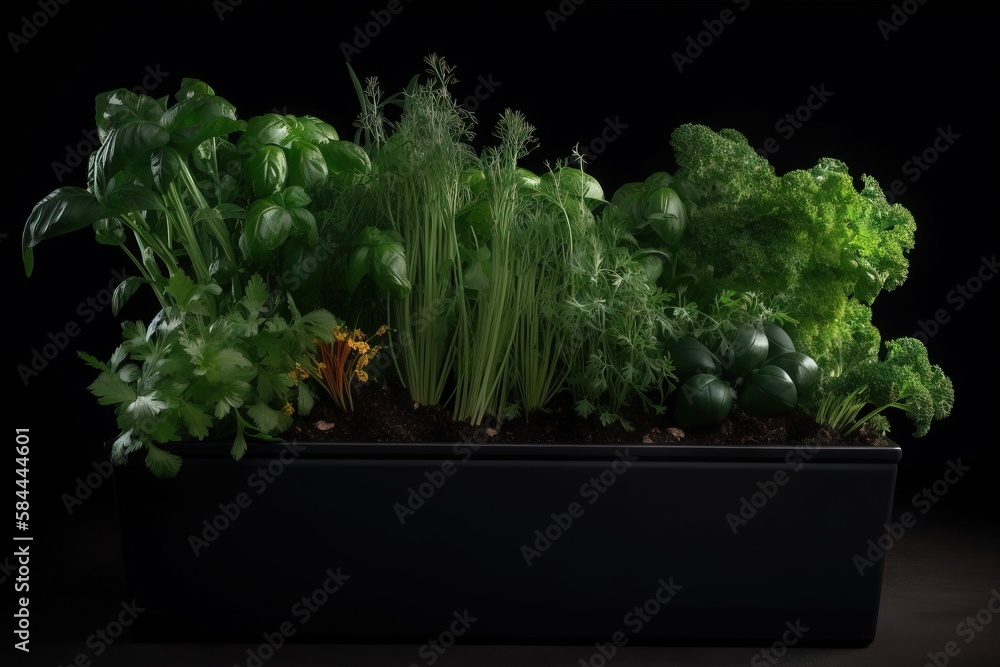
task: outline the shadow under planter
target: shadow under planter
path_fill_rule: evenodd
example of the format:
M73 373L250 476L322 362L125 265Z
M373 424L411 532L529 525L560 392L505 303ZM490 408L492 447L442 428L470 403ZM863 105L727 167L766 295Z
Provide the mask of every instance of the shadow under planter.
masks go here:
M134 623L141 640L261 641L265 634L281 641L546 643L567 644L761 645L780 641L801 646L867 646L876 633L884 560L861 560L889 523L900 448L800 447L410 444L255 444L239 463L230 459L227 446L188 443L170 448L186 459L178 478L155 480L137 457L114 471L128 586L142 612Z

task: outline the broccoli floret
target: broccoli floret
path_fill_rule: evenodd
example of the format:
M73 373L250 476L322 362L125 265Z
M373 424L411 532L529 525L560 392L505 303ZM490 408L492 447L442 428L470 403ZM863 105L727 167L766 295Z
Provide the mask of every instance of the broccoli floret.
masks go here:
M828 389L835 392L848 393L858 387L867 386L866 399L869 404L879 406L876 411L892 404L903 409L915 427L913 435L919 437L926 435L933 420L943 419L949 415L954 403L954 392L952 383L939 366L930 364L926 348L922 342L912 337L886 341L886 356L883 361L874 356L849 366L839 378L834 379Z

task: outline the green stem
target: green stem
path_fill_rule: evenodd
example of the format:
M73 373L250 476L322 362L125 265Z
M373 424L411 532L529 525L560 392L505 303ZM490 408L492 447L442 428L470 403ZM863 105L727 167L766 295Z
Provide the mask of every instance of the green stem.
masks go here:
M132 261L150 286L157 298L162 308L166 309L168 306L164 296L156 285L152 274L148 272L144 264L123 244L121 248Z
M844 435L849 435L858 429L863 425L888 408L897 408L908 412L908 406L904 403L893 401L875 409L874 409L859 420L858 420L848 429L844 433Z
M201 210L208 210L212 208L205 198L197 184L186 163L181 162L180 175L188 192L193 199L197 208ZM224 225L214 224L208 224L208 228L216 239L224 254L232 266L238 266L236 254ZM241 298L242 292L241 281L236 273L230 282L233 294L236 299ZM217 191L220 187L217 173L217 157L214 149L212 154Z
M170 200L174 207L174 213L172 217L168 211L168 218L178 229L182 236L182 243L186 249L198 282L203 285L210 285L213 280L194 229L181 196L174 182L169 185L169 194ZM217 306L215 298L206 295L206 301L209 311L209 317L215 319L217 312Z

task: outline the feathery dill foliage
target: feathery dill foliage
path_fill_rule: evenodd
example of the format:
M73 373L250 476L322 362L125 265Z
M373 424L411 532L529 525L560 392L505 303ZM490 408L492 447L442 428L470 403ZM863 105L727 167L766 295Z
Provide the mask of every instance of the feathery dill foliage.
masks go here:
M508 406L509 414L523 409L526 419L530 419L530 413L543 409L556 394L564 389L569 371L564 356L567 351L566 336L560 324L560 301L565 298L570 285L567 277L568 257L573 241L566 235L565 210L559 205L537 195L523 198L527 207L524 223L516 231L517 239L516 278L521 307L515 327L514 347L511 366L513 400ZM522 182L528 174L522 172L518 175Z
M625 246L629 239L624 212L614 207L604 208L598 225L593 216L579 197L571 195L563 199L567 225L573 244L570 254L565 297L557 302L558 323L565 341L569 388L574 395L577 413L585 417L596 414L605 426L617 421L629 431L633 426L620 414L623 407L637 403L661 415L666 392L673 384L672 366L661 341L674 328L666 307L675 295L664 292L653 283Z
M466 264L464 290L458 294L455 378L454 418L479 425L487 415L500 418L509 399L510 363L520 325L537 294L520 279L518 268L538 264L538 249L523 245L523 232L528 216L527 199L520 189L517 161L526 155L534 140L533 129L520 113L507 110L500 119L495 134L501 143L484 151L480 160L482 171L471 171L471 179L483 175L483 189L477 201L467 208L462 219L463 260ZM485 215L484 224L472 224L477 214Z
M471 146L473 119L453 98L448 87L457 81L443 60L430 56L428 83L412 83L404 95L402 119L390 125L382 117L377 86L370 79L358 127L374 145L370 191L378 203L376 224L396 232L403 242L411 293L389 300L390 321L399 341L394 345L411 398L425 405L451 401L454 419L480 424L488 415L497 418L542 409L555 394L568 387L576 396L580 415L598 414L603 422L622 421L621 408L638 402L658 411L672 375L661 337L672 328L665 307L671 298L651 282L645 271L622 244L628 235L616 210L607 204L597 181L578 170L558 164L540 178L517 165L534 144L533 129L519 112L505 111L497 125L498 144L477 155ZM599 223L594 211L606 205Z
M463 186L462 173L475 162L475 152L466 142L472 139L473 117L455 103L447 88L454 80L451 69L440 59L432 56L427 59L432 79L411 89L405 96L403 116L392 128L392 135L381 144L372 165L372 189L384 224L401 236L407 260L407 278L412 288L408 296L390 300L390 322L398 337L398 352L403 361L402 375L414 401L431 406L440 403L449 375L454 366L457 324L469 320L464 292L460 247L456 227L456 214L471 199L471 193ZM368 119L378 125L382 116L376 114ZM369 133L378 137L377 128Z
M782 307L779 298L774 297L767 301L760 292L739 292L723 289L711 297L703 306L680 295L679 304L669 308L671 328L669 337L676 340L682 336L690 336L700 341L721 359L731 358L734 352L733 341L742 326L748 324L761 328L766 321L782 325L796 322Z

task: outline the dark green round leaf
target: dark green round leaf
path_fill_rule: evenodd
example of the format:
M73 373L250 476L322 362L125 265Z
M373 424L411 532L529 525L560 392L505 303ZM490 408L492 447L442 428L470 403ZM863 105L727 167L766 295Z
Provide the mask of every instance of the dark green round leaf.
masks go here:
M654 217L646 218L644 222L661 238L666 246L671 247L675 247L681 239L685 231L685 227L681 218L675 217L668 217L664 218Z
M768 351L768 340L763 328L759 328L749 324L745 324L738 331L728 355L721 360L724 371L724 377L731 380L743 376L762 365L766 358Z
M288 163L283 149L274 145L264 145L259 148L247 162L246 175L254 194L258 198L266 198L284 189L288 173Z
M206 83L198 79L186 77L182 79L181 87L175 95L175 100L181 102L192 97L200 95L215 95L214 90Z
M56 189L36 204L26 222L22 238L22 252L26 273L29 277L33 269L33 256L32 247L42 240L66 234L93 225L107 216L107 210L93 194L81 188L69 186Z
M611 200L612 205L628 215L630 228L638 230L646 226L647 222L642 213L642 200L646 192L645 184L637 182L631 182L623 185L616 191Z
M687 214L679 197L671 188L658 188L646 192L640 204L640 211L643 218L668 246L676 246L683 236L687 222Z
M486 190L487 184L487 180L483 171L477 168L470 168L463 171L460 175L460 183L463 188L468 188L474 197L478 198Z
M654 284L659 279L663 272L663 258L654 254L645 254L636 260L641 267L649 283Z
M767 358L772 359L780 355L790 352L794 352L795 348L791 339L785 331L779 326L771 322L765 322L763 326L766 335L768 339L769 346Z
M241 155L249 156L256 152L261 146L271 144L285 148L289 148L290 142L289 137L292 133L292 129L283 116L272 113L251 118L247 123L246 128L236 144Z
M407 269L405 252L402 244L393 242L379 244L373 248L371 259L371 273L375 283L386 290L393 297L401 298L406 296L410 293L411 287L407 277Z
M324 157L330 172L336 174L350 173L361 175L367 174L370 170L371 164L367 153L359 146L349 141L334 140L317 146Z
M308 141L300 140L294 140L288 151L288 181L290 185L308 188L319 186L327 179L329 171L324 156L317 147Z
M158 123L165 110L162 102L146 95L142 95L123 88L102 93L96 97L96 122L98 130L99 139L103 142L107 134L112 128L124 123L139 121L148 121Z
M384 233L383 230L373 226L366 226L359 236L359 244L366 245L375 245L381 242Z
M170 183L174 181L181 168L181 158L176 149L168 145L153 150L150 154L150 169L154 184L161 193L166 193Z
M630 182L624 184L615 191L610 201L615 206L621 208L626 201L630 202L636 196L641 197L645 192L645 184L638 182Z
M456 229L463 240L471 239L473 234L481 242L490 237L492 220L492 208L490 202L486 200L477 200L463 208L456 216Z
M594 177L578 169L570 167L563 167L554 172L552 171L547 172L540 177L539 189L558 201L565 201L571 198L582 198L591 210L605 203L603 188Z
M259 200L252 206L247 215L244 235L248 252L253 260L259 262L265 261L270 253L279 247L285 240L291 231L293 225L292 214L287 210L278 206L269 200Z
M214 137L222 137L244 129L245 123L236 119L235 107L221 97L205 95L194 95L168 109L162 116L159 124L170 133L170 143L183 155L190 153L203 142Z
M684 336L668 346L672 361L674 365L674 373L679 381L684 381L695 375L706 374L718 376L719 372L719 362L717 358L706 346L696 339L690 336Z
M766 365L779 367L788 374L795 385L799 396L813 387L819 379L819 368L815 361L809 356L799 352L787 352L768 361Z
M349 291L353 292L361 281L364 276L368 274L370 265L371 251L371 247L367 245L362 245L352 254L348 264L345 276L346 285Z
M333 141L339 141L339 135L333 126L316 117L309 115L299 117L291 116L286 116L286 119L295 129L297 137L305 140L318 146Z
M524 191L537 192L540 187L540 177L529 170L519 167L515 171L518 184L518 188Z
M93 155L93 181L98 194L103 193L114 176L126 167L142 159L148 161L153 151L167 144L170 140L170 134L157 123L148 121L130 121L113 127L106 135L102 144Z
M693 213L690 209L691 203L699 201L703 198L704 192L696 185L690 181L678 178L674 178L669 186L677 193L688 208L688 214Z
M652 173L645 181L644 188L648 190L652 190L671 187L673 181L673 177L669 173L662 171Z
M726 382L713 375L707 374L699 374L691 377L680 385L675 401L675 421L684 428L707 426L720 423L729 415L733 401L733 391Z
M306 244L310 246L315 246L318 242L318 229L314 215L307 209L302 207L298 207L290 210L292 217L293 228L299 237L304 237Z
M302 207L306 207L311 202L311 198L301 186L291 186L271 199L288 209Z
M122 214L131 212L154 211L164 210L164 205L156 193L142 185L136 184L128 184L114 187L105 197L105 204L113 214Z
M796 407L798 399L795 385L788 373L776 366L765 366L752 375L748 379L740 397L740 405L751 414L760 417L771 417L786 414Z

